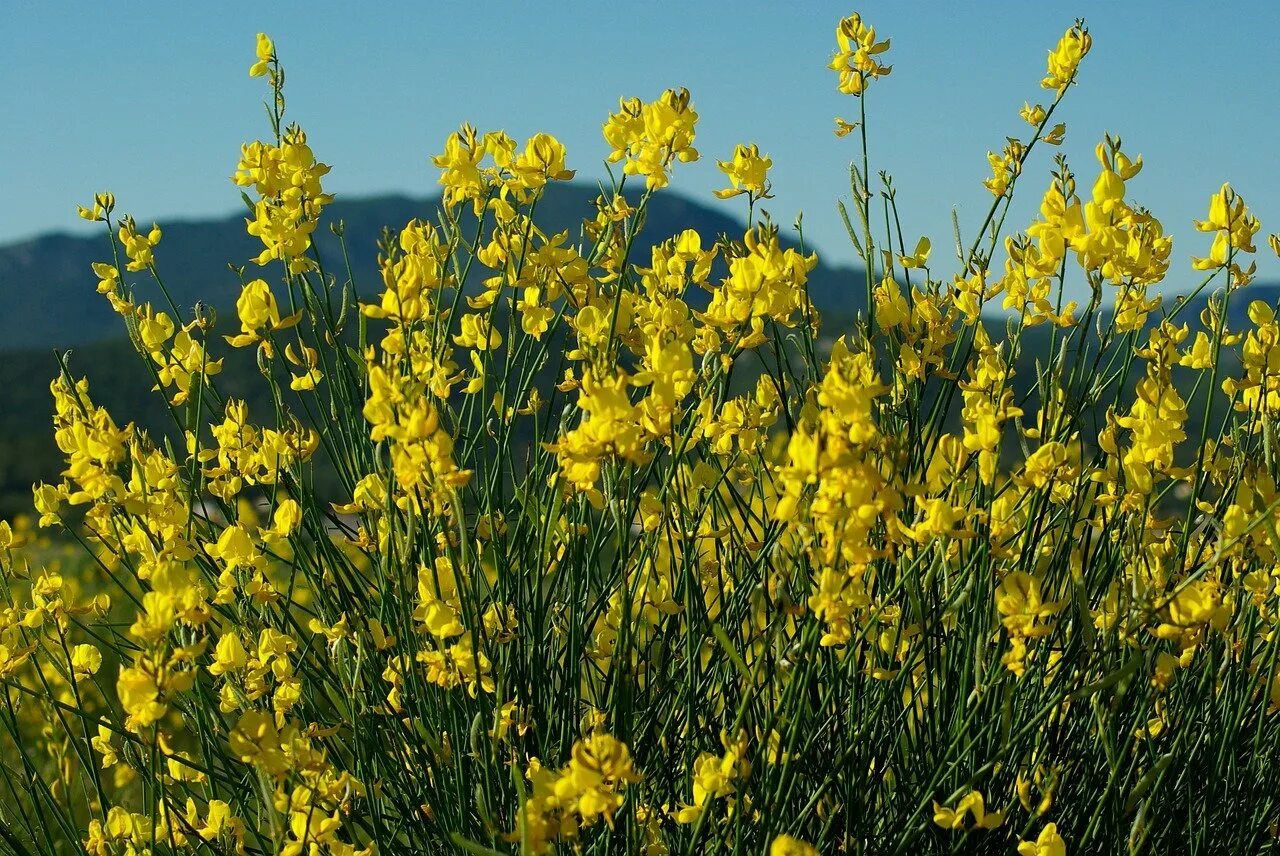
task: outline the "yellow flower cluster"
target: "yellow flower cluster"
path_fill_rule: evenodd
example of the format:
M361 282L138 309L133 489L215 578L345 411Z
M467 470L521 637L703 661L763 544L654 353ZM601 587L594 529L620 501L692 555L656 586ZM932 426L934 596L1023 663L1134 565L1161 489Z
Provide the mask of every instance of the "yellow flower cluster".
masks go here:
M533 791L524 803L520 816L519 839L525 843L528 853L543 854L553 852L555 842L570 842L578 838L583 830L602 820L612 826L614 816L623 804L623 792L629 784L640 781L626 745L606 733L597 733L574 743L569 762L562 770L552 771L534 761L527 772Z
M1062 154L1026 230L1003 234L1013 198L1036 153L1065 139L1053 116L1093 43L1079 22L1049 55L1050 104L1021 108L1032 134L991 155L990 210L949 271L926 236L907 244L892 178L854 163L849 233L862 264L857 310L822 321L807 292L819 261L756 205L771 195L772 159L743 144L720 167L747 220L729 235L643 232L676 163L696 160L697 114L685 89L622 102L603 124L614 175L574 228L546 229L544 211L573 174L557 139L460 127L437 156L442 205L383 234L373 293L318 267L326 168L284 116L283 75L273 41L260 34L250 75L268 78L273 142L246 144L234 182L255 192L247 231L263 240L259 277L243 277L227 336L204 307L186 315L166 299L159 228L142 231L102 193L80 215L104 225L113 253L91 269L157 387L162 424L117 421L62 358L53 393L53 437L66 469L32 493L40 527L83 542L79 562L25 520L0 525L0 851L143 856L193 852L307 856L439 853L687 853L1006 852L1262 852L1274 847L1280 712L1280 459L1280 322L1264 291L1242 306L1238 292L1252 282L1259 220L1229 185L1210 197L1200 291L1167 304L1154 289L1176 270L1163 223L1128 197L1143 164L1109 134L1096 149L1098 176L1084 198ZM886 74L887 42L856 14L838 25L837 88L858 97ZM345 230L328 230L346 259Z
M441 154L433 157L432 161L442 172L439 182L444 188L444 203L452 207L466 201L472 202L478 215L484 208L490 194L494 194L499 209L511 214L508 199L524 205L550 181L566 181L574 177L575 172L565 168L566 149L555 138L545 134L537 134L528 141L523 151L517 151L517 142L502 131L493 131L481 137L473 126L463 125L459 131L450 135ZM490 158L491 166L482 166L486 158Z
M334 197L322 191L321 180L331 168L317 161L303 131L295 125L278 132L276 143L257 141L242 146L241 156L233 180L237 186L254 188L258 198L253 204L253 217L247 221L249 234L259 238L265 247L254 262L264 266L273 260L284 261L292 274L314 269L315 261L306 255L312 244L311 237L323 209ZM274 46L260 34L257 63L251 73L261 70L274 54ZM279 94L282 81L278 75L273 75L272 84L278 111L283 111L283 98ZM277 111L275 117L278 129L279 115Z
M856 96L862 95L869 81L889 74L893 67L884 65L876 58L890 48L890 40L877 41L875 29L864 22L860 15L855 14L841 20L836 29L836 36L839 49L828 66L839 74L838 88L840 92Z
M656 101L646 103L637 98L621 99L618 112L610 115L603 127L604 137L612 149L609 159L610 163L622 162L624 175L644 175L648 191L668 186L672 164L676 161L686 163L698 160L699 154L693 144L698 114L694 111L690 94L686 89L664 91Z

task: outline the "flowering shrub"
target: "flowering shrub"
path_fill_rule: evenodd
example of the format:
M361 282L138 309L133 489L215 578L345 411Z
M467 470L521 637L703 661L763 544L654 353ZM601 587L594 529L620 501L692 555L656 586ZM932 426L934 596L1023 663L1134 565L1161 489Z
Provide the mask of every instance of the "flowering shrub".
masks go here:
M1053 116L1093 43L1080 22L1049 53L1045 104L1023 107L1028 132L989 156L991 209L955 262L938 263L926 238L907 248L889 178L873 186L865 137L867 89L890 86L889 44L856 15L839 22L832 69L859 112L835 130L860 142L845 221L865 268L865 312L826 340L806 286L817 256L788 243L756 204L770 196L770 159L751 144L726 153L724 198L746 197L743 235L642 235L647 204L697 152L697 113L687 90L622 100L602 126L617 172L574 237L538 228L537 205L551 184L573 178L563 145L544 133L525 142L463 125L435 159L444 193L437 217L409 222L382 246L377 280L321 256L312 241L332 197L304 131L284 121L283 77L273 41L260 34L251 75L267 78L270 137L244 145L236 172L262 252L237 270L241 288L232 327L167 300L163 232L117 216L110 193L80 213L107 226L112 256L92 267L173 416L168 437L149 436L99 406L68 366L52 384L62 481L34 488L40 523L81 538L89 561L78 575L24 542L32 533L0 524L0 676L5 747L0 847L14 853L163 854L666 853L875 853L1256 852L1277 846L1280 716L1276 415L1280 410L1280 326L1273 305L1249 302L1245 328L1228 326L1252 278L1258 220L1228 185L1210 196L1198 293L1213 294L1197 320L1153 290L1171 270L1172 238L1129 194L1143 163L1107 136L1084 198L1066 158L1056 157L1036 221L1004 237L1004 217L1034 153L1065 138ZM252 349L274 408L255 413L217 388L226 349ZM1045 334L1050 348L1032 371L1019 359L1030 336ZM319 472L333 472L342 495L317 489ZM1088 301L1066 300L1068 282L1087 285Z

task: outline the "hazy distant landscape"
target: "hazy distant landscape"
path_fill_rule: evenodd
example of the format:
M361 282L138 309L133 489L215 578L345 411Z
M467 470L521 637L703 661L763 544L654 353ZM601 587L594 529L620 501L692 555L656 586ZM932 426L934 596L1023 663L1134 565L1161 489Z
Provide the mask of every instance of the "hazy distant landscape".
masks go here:
M51 400L47 386L59 369L54 352L69 349L71 370L89 378L94 399L120 418L160 432L167 428L161 399L152 392L147 369L124 336L123 322L96 289L91 263L109 260L110 249L106 234L84 237L53 234L0 247L0 353L0 518L29 509L32 483L55 480L62 464L50 431ZM255 239L246 234L242 213L216 219L163 222L164 239L159 255L164 267L165 284L179 308L188 314L198 300L213 307L219 316L218 333L233 334L239 281L227 264L252 256ZM374 299L381 287L376 260L383 229L397 230L413 218L434 219L438 213L439 197L384 196L359 199L337 199L326 213L327 223L343 223L356 287L366 300ZM654 241L693 227L706 237L740 234L743 224L722 212L672 193L655 196L649 206L645 234ZM809 277L813 302L833 320L852 317L864 301L865 285L860 270L820 265ZM568 230L572 240L579 236L583 213L600 191L588 184L577 183L550 187L538 210L539 225L549 233ZM251 352L232 350L215 335L212 347L228 360L218 385L234 396L247 397L251 406L267 404ZM315 235L321 258L346 281L338 239L324 226ZM130 276L141 285L140 293L163 308L163 298L145 273Z
M0 247L0 336L0 519L29 509L31 485L56 479L62 464L49 430L51 407L48 385L59 369L54 351L70 350L71 371L88 377L96 400L110 410L158 433L168 428L160 398L150 391L149 373L123 334L122 321L95 289L90 263L107 259L110 251L105 235L82 237L56 233ZM162 222L166 285L180 309L189 312L199 300L215 309L222 333L234 332L234 306L239 281L227 264L251 256L255 239L245 233L243 214L208 220ZM330 208L331 222L345 224L346 244L359 293L370 300L379 288L376 259L384 228L396 229L413 218L431 219L436 215L439 197L382 196L337 200ZM809 276L810 295L824 318L824 335L830 338L847 330L865 302L865 283L861 269L828 265L818 247L819 265ZM645 233L653 242L692 227L705 236L740 235L743 224L719 210L673 193L655 195L649 206ZM581 216L599 189L580 183L551 186L539 207L539 222L549 233L568 229L572 241L580 234ZM219 386L259 407L267 406L251 353L222 347L227 364ZM1048 328L1030 329L1023 342L1022 364L1028 369L1045 356ZM321 257L345 280L338 241L326 227L315 233ZM1273 302L1280 293L1280 286L1259 281L1248 287L1247 298ZM988 325L994 336L1003 335L1003 321L995 299ZM162 306L160 294L144 275L133 275L149 298ZM1230 313L1232 324L1243 324L1248 300L1236 299ZM1179 292L1176 273L1164 284L1169 305ZM1182 316L1190 319L1208 297L1204 294ZM795 233L784 225L783 236Z

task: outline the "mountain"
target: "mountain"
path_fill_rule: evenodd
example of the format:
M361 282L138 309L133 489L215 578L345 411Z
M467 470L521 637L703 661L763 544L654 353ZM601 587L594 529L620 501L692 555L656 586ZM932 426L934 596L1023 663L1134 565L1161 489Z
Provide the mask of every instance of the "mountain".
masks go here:
M106 406L122 421L133 420L157 436L170 427L146 368L123 335L122 322L96 290L90 263L110 257L106 236L79 237L57 234L0 247L0 452L0 519L30 508L30 484L55 479L62 465L51 435L49 382L60 370L53 351L73 348L69 361L73 375L89 377L94 400ZM256 239L245 233L243 215L217 219L163 222L164 237L156 250L161 272L177 306L187 310L200 300L220 310L222 332L233 330L237 279L228 262L254 267L248 260L261 249ZM380 288L376 271L377 239L385 227L397 229L413 218L435 219L439 197L381 196L362 199L339 199L326 209L326 222L345 224L346 242L360 295L369 300ZM744 223L727 214L673 194L659 193L652 198L640 247L695 227L707 242L722 234L741 236ZM863 303L864 283L862 270L819 265L810 275L810 295L825 317L824 328L828 335L846 328ZM586 184L554 185L538 206L536 221L547 232L567 230L575 237L597 191ZM252 413L270 409L253 364L253 351L226 349L219 353L228 361L217 383L226 395L247 399ZM1229 327L1247 329L1246 306L1253 299L1275 305L1280 298L1280 284L1255 283L1238 294L1230 304ZM1049 328L1041 326L1025 331L1018 376L1030 378L1037 358L1048 357ZM314 238L328 269L344 269L337 241L323 224ZM145 275L133 275L143 299L163 300ZM1202 292L1181 315L1180 321L1193 322L1209 297ZM993 315L986 324L994 339L1003 334L1003 320ZM647 262L647 249L632 254L635 261Z
M109 260L110 252L105 235L82 237L54 233L0 248L0 350L66 347L121 337L121 322L95 288L96 280L90 269L91 262ZM227 263L245 264L262 249L257 239L247 235L242 214L218 219L162 222L163 238L156 251L160 272L176 304L185 311L200 300L220 310L230 310L240 289ZM327 268L341 269L339 243L324 224L344 222L346 244L362 295L375 292L377 241L384 227L398 229L413 218L435 219L440 197L416 198L394 195L349 200L340 198L329 206L314 239ZM709 240L719 234L741 235L743 222L726 213L668 192L652 196L643 236L653 243L691 227ZM574 239L599 190L587 184L553 184L538 205L535 220L548 234L568 229ZM861 271L820 265L811 275L812 297L821 310L851 316L862 303ZM139 294L150 295L156 291L140 273L132 279L144 285Z
M54 234L0 247L0 445L0 519L30 508L30 485L56 479L62 463L52 437L49 382L60 370L54 350L73 349L68 358L72 374L88 377L95 402L107 406L120 421L133 420L158 435L170 427L147 370L125 337L121 320L97 291L91 263L110 259L109 243L103 233L87 237ZM233 330L238 278L228 267L229 262L254 268L249 260L262 249L257 239L246 234L243 214L221 218L162 222L163 238L156 251L160 272L176 305L186 311L200 300L220 311L222 332ZM377 242L384 228L398 229L413 218L435 219L440 198L393 195L358 199L340 198L329 206L314 239L327 270L344 270L339 243L325 224L342 222L360 296L368 300L381 288L376 269ZM709 242L721 234L740 237L745 224L729 214L670 193L658 193L650 201L641 248L693 227ZM851 318L862 304L863 274L860 270L819 265L810 275L811 296L830 318ZM553 185L539 203L535 219L548 234L567 229L574 239L599 190L587 184ZM269 409L256 373L251 352L222 349L226 364L217 384L224 393L248 400L251 411ZM138 296L162 307L163 299L147 274L133 274ZM646 248L632 256L640 262L648 261Z

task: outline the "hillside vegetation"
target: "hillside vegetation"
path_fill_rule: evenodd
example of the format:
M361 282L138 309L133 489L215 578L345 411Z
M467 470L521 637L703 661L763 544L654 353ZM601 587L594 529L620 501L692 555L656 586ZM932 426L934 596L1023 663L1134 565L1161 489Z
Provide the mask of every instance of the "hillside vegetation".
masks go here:
M700 211L667 191L698 152L698 111L687 89L622 100L603 120L612 179L595 193L572 189L572 155L556 137L459 127L432 158L443 190L435 212L410 210L369 249L376 222L338 223L326 164L285 114L284 76L273 39L260 33L249 74L266 83L268 128L242 148L234 179L248 206L234 271L196 275L190 247L118 210L115 195L101 191L79 213L105 232L89 268L129 340L79 345L50 387L59 470L30 494L37 518L0 526L0 854L283 856L833 854L1277 853L1280 846L1280 322L1274 293L1253 283L1256 253L1280 249L1235 187L1205 187L1206 215L1179 250L1143 197L1143 160L1106 134L1086 165L1049 155L1069 131L1054 118L1094 45L1083 20L1067 28L1048 54L1039 102L1017 111L1026 127L988 156L990 207L954 260L916 236L867 144L867 90L893 97L889 41L854 14L837 22L831 68L846 109L834 130L855 158L845 216L861 270L832 273L767 215L772 158L745 142L716 163L744 221L688 221ZM1005 222L1016 192L1041 200L1025 230ZM1176 271L1194 271L1192 298L1164 300L1158 292ZM81 546L73 563L52 537Z

